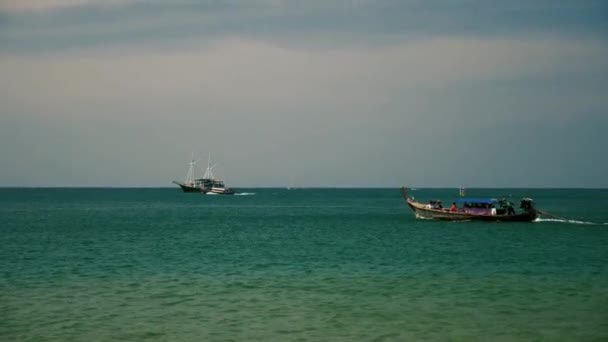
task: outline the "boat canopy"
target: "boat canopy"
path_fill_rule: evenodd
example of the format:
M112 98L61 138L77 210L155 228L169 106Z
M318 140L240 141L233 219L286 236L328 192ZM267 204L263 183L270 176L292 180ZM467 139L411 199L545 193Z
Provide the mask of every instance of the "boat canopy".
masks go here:
M462 197L464 198L460 198L456 201L459 203L468 203L473 204L477 203L482 204L493 204L498 202L497 199L491 198L470 198Z

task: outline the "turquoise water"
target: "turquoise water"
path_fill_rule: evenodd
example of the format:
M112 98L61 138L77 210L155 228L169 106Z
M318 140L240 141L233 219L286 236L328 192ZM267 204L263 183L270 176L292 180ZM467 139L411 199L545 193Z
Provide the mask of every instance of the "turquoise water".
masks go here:
M608 206L608 190L468 190L468 196L532 196L540 209L573 221L563 222L557 220L528 223L456 223L416 220L404 204L397 189L248 189L249 196L209 196L182 193L177 189L0 189L0 340L5 341L226 341L294 341L527 340L608 340ZM420 199L442 198L446 204L458 190L420 190L411 193Z

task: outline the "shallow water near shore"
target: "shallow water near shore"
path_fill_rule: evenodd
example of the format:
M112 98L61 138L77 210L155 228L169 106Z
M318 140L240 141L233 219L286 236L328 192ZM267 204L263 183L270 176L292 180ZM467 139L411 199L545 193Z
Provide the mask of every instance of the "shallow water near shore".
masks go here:
M401 198L398 189L241 189L249 196L208 196L182 193L177 189L0 189L0 340L63 341L104 340L212 341L423 340L607 340L608 336L608 191L565 189L468 189L468 195L535 199L540 209L565 219L544 219L530 223L441 222L415 219ZM420 189L411 193L419 200L441 198L446 203L457 195L457 189Z

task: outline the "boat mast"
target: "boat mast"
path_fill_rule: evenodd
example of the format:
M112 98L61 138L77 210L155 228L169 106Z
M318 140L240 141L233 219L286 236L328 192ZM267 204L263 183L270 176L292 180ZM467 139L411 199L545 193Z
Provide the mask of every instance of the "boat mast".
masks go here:
M200 160L194 160L194 152L192 152L191 160L189 164L189 170L186 177L185 184L191 185L194 184L195 170L195 164Z
M209 179L213 180L214 178L212 171L212 170L217 164L212 165L210 164L211 160L211 155L209 154L208 158L208 162L206 171L203 177L205 179Z

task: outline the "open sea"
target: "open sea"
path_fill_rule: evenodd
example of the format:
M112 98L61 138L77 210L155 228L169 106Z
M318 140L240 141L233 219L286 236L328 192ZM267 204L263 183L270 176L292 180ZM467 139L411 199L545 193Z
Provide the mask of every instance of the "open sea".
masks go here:
M162 189L0 189L0 341L449 341L608 341L608 190L554 189L467 189L467 195L500 197L512 194L515 203L522 197L533 197L539 209L564 218L525 223L442 222L416 219L401 198L398 189L244 189L246 196L213 196L182 193L177 187ZM448 204L458 195L458 189L420 189L411 193L419 200L439 198Z

